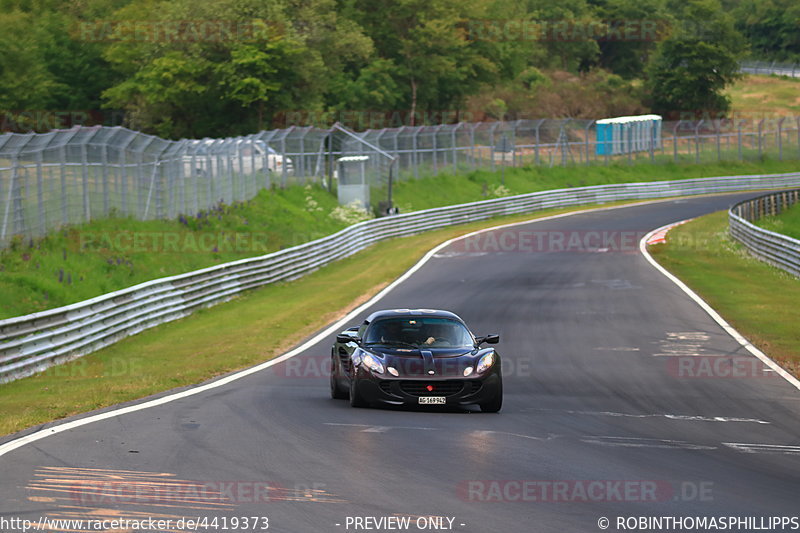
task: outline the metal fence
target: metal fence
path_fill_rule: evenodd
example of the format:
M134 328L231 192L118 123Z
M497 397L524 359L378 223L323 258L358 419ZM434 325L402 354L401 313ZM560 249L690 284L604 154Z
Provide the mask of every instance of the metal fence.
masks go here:
M353 184L346 174L355 172L375 197L385 198L390 181L477 170L497 171L506 167L607 164L614 162L632 163L701 162L769 158L800 158L800 116L755 120L702 120L663 122L660 134L639 150L613 156L614 149L598 155L596 120L546 119L373 129L357 133L337 125L331 128L293 127L234 138L170 141L118 127L79 127L42 134L5 134L0 136L0 248L7 246L14 238L41 237L60 226L113 216L131 217L137 219L175 218L181 214L195 214L219 204L251 199L260 189L318 182L333 192L339 182Z
M505 215L536 212L543 209L627 200L660 198L766 188L792 187L800 185L800 173L760 176L740 176L584 187L532 193L375 219L353 225L335 234L304 244L260 257L241 260L176 276L155 280L68 306L0 321L0 382L13 380L81 356L153 326L186 316L198 308L222 302L246 290L278 281L295 279L335 260L355 253L380 240L419 233L427 230Z
M773 75L777 75L793 77L800 77L800 64L794 63L785 63L761 61L745 61L740 64L740 71L749 74Z
M800 190L794 190L772 193L738 203L729 209L729 226L731 236L742 243L753 255L766 262L784 270L795 276L800 278L800 240L795 239L757 226L752 223L765 216L774 216L779 214L788 207L800 202Z

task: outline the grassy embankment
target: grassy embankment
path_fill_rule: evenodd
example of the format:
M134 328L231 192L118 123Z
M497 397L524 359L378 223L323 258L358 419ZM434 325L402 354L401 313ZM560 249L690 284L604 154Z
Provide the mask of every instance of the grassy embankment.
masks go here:
M259 255L311 240L344 228L347 224L346 217L332 217L337 210L335 198L319 187L291 187L284 190L263 191L254 199L241 205L227 206L175 220L141 221L122 219L99 220L57 232L40 241L17 241L14 246L0 253L0 319L66 305L156 278L177 274L238 259ZM513 194L576 186L722 175L788 172L800 168L800 162L766 160L760 163L735 162L695 165L629 165L553 168L541 167L506 169L504 187L499 173L477 171L458 176L443 174L435 177L399 182L394 189L394 200L403 212Z

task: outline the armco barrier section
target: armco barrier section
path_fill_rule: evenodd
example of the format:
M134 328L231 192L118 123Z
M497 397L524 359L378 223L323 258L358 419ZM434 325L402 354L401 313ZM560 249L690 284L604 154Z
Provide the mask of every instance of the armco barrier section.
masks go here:
M757 189L785 188L800 185L800 173L787 174L706 178L646 183L604 185L539 192L432 209L361 222L324 238L263 256L236 261L180 275L155 280L63 307L0 321L0 382L10 381L87 354L148 328L186 316L195 309L225 301L246 290L275 282L295 279L340 258L351 255L381 240L409 235L447 226L488 219L496 216L537 212L543 209L630 200L650 199Z
M778 215L786 208L800 201L800 190L776 192L738 203L729 209L729 230L732 237L742 243L753 255L766 262L784 270L800 278L800 240L761 228L752 223L764 216Z

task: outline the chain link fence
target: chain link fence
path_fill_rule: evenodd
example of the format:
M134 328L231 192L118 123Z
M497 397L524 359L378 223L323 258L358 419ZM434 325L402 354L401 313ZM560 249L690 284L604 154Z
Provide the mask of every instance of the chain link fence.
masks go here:
M747 74L766 75L774 75L794 77L800 77L800 64L794 63L785 63L762 61L745 61L740 64L740 71Z
M446 173L455 174L477 170L500 171L507 167L584 165L621 163L709 162L727 160L756 160L767 157L779 159L800 157L800 116L754 120L746 119L682 120L662 123L660 131L631 149L615 156L616 150L598 150L599 144L595 120L539 119L374 129L356 133L337 124L333 128L292 127L233 138L171 141L117 127L79 127L42 134L5 134L0 136L0 249L16 239L37 238L59 227L112 216L131 217L139 220L176 218L181 214L196 214L215 205L250 200L262 189L316 183L339 195L341 204L355 200L379 210L390 207L392 182Z

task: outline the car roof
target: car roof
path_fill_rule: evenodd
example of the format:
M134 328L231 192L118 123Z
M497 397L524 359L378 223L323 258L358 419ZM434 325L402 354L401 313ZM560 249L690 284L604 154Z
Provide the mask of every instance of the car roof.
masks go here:
M416 317L420 316L440 318L447 318L456 320L463 323L464 321L457 315L449 311L444 310L424 309L388 309L374 312L367 317L364 323L368 324L376 320L389 317Z

